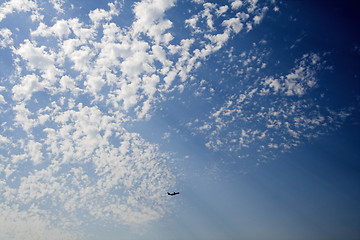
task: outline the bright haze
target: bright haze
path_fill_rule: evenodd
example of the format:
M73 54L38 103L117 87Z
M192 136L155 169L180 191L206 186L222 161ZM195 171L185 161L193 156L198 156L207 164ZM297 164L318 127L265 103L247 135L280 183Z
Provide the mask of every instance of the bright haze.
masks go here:
M231 240L294 240L313 239L354 240L360 238L360 113L360 67L359 7L357 1L245 0L144 0L140 1L114 0L3 0L0 4L0 239L76 239ZM174 197L166 193L181 192Z

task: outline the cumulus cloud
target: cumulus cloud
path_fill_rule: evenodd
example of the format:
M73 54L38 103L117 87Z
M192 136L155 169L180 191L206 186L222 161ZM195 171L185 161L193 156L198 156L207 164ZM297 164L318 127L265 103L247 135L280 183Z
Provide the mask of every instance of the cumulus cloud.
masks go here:
M231 4L232 9L236 9L240 8L243 4L241 0L234 0Z
M156 33L161 36L162 32L171 27L171 22L164 19L164 12L175 4L175 0L150 0L148 1L142 1L135 4L134 11L136 20L133 24L132 28L133 28L135 34L142 33L140 32L146 33L153 37L156 37Z
M11 14L16 11L19 12L27 12L32 10L37 9L37 3L31 0L11 0L5 2L0 5L0 23L4 18L5 20L6 15Z
M13 94L13 98L16 100L29 100L34 92L42 90L44 88L40 82L39 81L39 77L34 74L30 74L32 75L27 75L23 77L22 78L21 84L15 85L12 90Z
M51 51L47 51L45 46L38 47L32 42L27 39L21 45L18 49L13 50L15 54L19 55L22 59L26 61L28 69L33 71L38 70L42 73L41 77L45 79L44 84L50 87L56 80L58 75L62 74L63 71L59 70L56 66L56 53Z
M47 47L43 46L39 47L34 46L34 44L27 39L26 39L23 44L21 44L19 48L15 50L15 53L19 55L28 62L28 66L32 69L42 69L44 70L49 67L54 63L54 55L50 53L46 52L45 48Z
M34 36L38 36L47 37L53 35L54 35L60 38L68 37L71 32L69 22L65 20L58 20L52 27L48 27L42 22L41 22L36 30L31 32L31 35Z
M89 17L94 24L97 25L102 21L104 20L109 21L111 20L113 16L116 16L120 14L119 8L121 8L121 7L116 0L114 3L108 3L108 5L110 9L111 10L107 11L103 9L96 9L92 11L89 13Z

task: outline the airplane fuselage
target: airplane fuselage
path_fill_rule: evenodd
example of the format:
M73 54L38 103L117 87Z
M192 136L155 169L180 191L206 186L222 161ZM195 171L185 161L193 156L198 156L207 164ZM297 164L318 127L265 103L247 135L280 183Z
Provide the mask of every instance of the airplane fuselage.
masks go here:
M168 195L173 196L179 194L179 192L176 192L170 193L168 191Z

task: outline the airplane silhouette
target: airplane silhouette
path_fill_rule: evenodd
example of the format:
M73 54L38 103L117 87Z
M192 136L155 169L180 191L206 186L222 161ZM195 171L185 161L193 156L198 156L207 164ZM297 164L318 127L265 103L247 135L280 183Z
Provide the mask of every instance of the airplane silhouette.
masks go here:
M175 192L171 193L167 192L169 194L167 195L173 196L179 194L179 192Z

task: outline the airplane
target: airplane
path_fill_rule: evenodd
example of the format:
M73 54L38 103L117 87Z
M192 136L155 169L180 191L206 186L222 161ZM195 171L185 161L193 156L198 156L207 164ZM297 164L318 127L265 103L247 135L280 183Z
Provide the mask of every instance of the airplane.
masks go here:
M179 194L179 192L175 192L171 193L167 192L169 194L167 195L173 196Z

